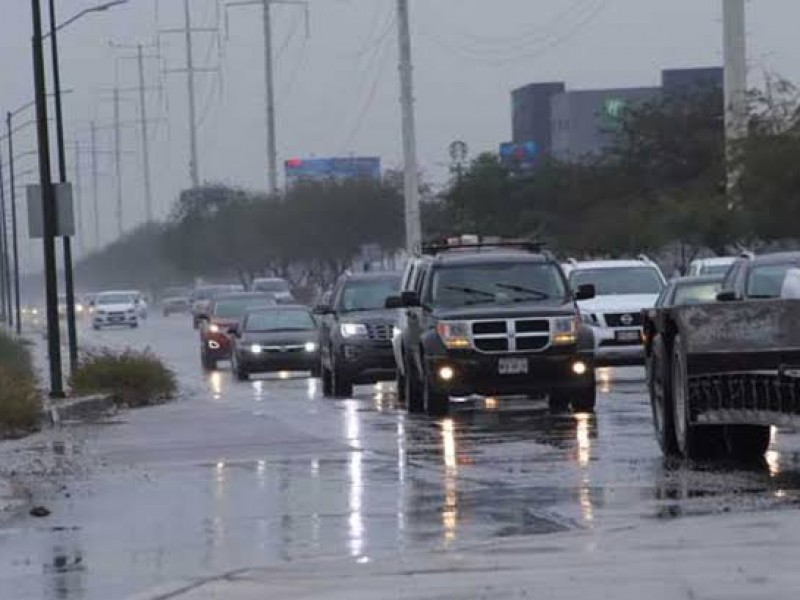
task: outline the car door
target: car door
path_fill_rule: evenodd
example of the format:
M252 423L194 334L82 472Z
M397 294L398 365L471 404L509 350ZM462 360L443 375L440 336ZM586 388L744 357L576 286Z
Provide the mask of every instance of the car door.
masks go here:
M338 317L335 312L339 299L343 285L343 280L339 279L331 292L327 305L328 310L321 315L320 326L320 352L323 364L327 368L331 368L332 364L332 357L331 352L334 336L334 329L338 323Z
M407 314L407 309L402 308L397 310L397 328L400 332L400 335L393 335L392 343L396 366L399 371L401 376L405 376L404 348L405 346L408 321ZM408 262L401 280L400 289L400 294L412 290L414 279L417 269L418 261L412 258Z
M413 357L414 363L418 374L423 372L423 368L421 352L421 338L426 326L425 322L426 316L426 312L423 306L407 307L407 332L408 346L407 351L410 357ZM420 304L425 304L423 293L425 289L426 280L430 269L428 265L420 265L415 275L412 285L411 291L415 292L420 300Z

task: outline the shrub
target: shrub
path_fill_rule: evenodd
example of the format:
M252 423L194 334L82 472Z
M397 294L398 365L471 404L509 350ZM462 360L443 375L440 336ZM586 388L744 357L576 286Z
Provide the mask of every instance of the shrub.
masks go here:
M26 347L20 342L0 332L0 436L7 437L29 432L37 428L42 414L41 397L37 389L30 355Z
M24 342L16 340L0 331L0 365L6 369L15 372L33 379L33 370L31 356Z
M173 398L177 390L176 376L157 356L148 350L142 352L129 349L121 352L105 349L86 353L81 360L77 371L71 381L72 390L77 394L110 393L116 404L131 407L138 407L162 403Z

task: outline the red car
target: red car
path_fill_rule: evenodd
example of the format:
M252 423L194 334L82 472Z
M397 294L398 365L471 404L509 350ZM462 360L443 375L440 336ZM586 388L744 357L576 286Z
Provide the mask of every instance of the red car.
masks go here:
M198 315L200 323L200 346L202 367L207 370L215 370L219 360L229 360L231 353L230 328L238 324L242 317L249 311L276 305L275 297L270 294L246 293L220 295L214 298L209 305L208 312Z

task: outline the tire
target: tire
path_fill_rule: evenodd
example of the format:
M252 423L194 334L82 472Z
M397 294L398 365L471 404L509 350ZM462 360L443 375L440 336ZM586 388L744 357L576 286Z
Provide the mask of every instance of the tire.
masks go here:
M431 384L430 376L426 372L422 382L422 387L425 411L430 416L444 416L448 414L449 410L449 396L435 390Z
M102 330L100 329L102 328L98 325L94 324L92 326L93 330L98 331Z
M725 427L725 438L727 453L733 458L745 462L756 462L761 461L770 444L770 427L766 426L750 425L735 425Z
M662 335L658 334L653 338L651 365L649 376L651 407L656 438L665 457L674 457L680 455L675 432L675 414L672 390L672 377L668 352Z
M209 371L215 371L217 368L217 361L209 357L205 353L201 353L201 364L204 370Z
M591 384L579 389L572 395L571 404L574 412L581 413L595 413L597 391L594 378L593 376Z
M348 379L346 377L341 370L337 368L335 361L334 361L332 370L332 381L333 395L338 398L350 398L353 394L353 383Z
M321 369L322 393L323 397L330 398L334 396L333 391L333 387L332 374L330 370L323 365Z
M678 450L688 460L700 460L715 457L720 451L723 440L724 426L710 425L692 425L690 421L688 378L685 350L680 336L676 336L674 340L671 364L671 382L674 410L674 425L676 442Z
M406 403L406 378L398 370L396 379L397 399L399 403Z
M242 367L237 358L235 351L232 351L230 360L231 366L232 371L237 380L242 381L248 381L250 375L246 368Z
M134 323L133 322L130 326L131 329L135 329L139 327L138 321Z
M406 361L405 392L406 409L408 413L416 414L423 413L425 406L420 381L412 361L407 358Z
M551 413L558 414L562 414L569 411L570 399L570 394L562 391L550 392L548 399L548 406Z

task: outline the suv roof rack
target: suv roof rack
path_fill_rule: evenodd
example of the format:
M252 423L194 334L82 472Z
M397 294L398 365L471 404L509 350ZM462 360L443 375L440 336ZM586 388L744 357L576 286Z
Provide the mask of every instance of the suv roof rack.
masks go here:
M637 256L637 260L642 261L640 262L652 263L653 261L645 254L640 254Z
M422 254L427 255L436 255L444 252L464 250L475 250L505 248L511 248L525 251L533 253L539 253L543 252L546 246L546 242L527 240L505 240L498 238L482 238L479 236L467 235L448 238L438 241L423 244L422 249Z

